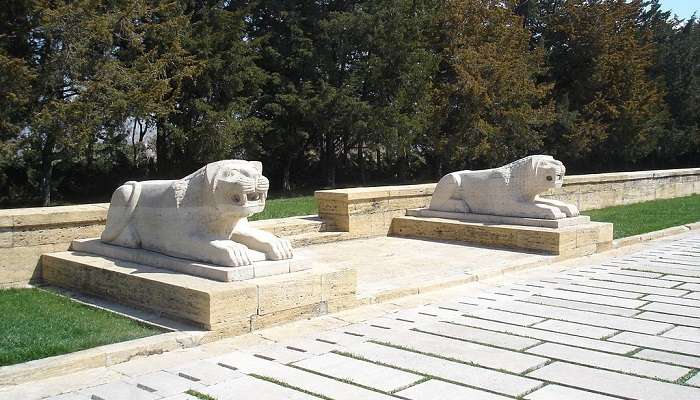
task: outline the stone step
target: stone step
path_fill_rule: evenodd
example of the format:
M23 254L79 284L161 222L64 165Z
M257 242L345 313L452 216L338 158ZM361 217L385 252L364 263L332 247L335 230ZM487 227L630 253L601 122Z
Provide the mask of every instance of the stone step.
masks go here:
M321 219L316 215L308 215L306 216L299 216L275 219L252 221L251 225L256 228L284 237L310 233L315 233L335 230L335 225Z
M313 245L355 239L361 237L356 234L352 234L348 232L332 232L311 232L298 234L285 237L292 242L292 247L303 247Z

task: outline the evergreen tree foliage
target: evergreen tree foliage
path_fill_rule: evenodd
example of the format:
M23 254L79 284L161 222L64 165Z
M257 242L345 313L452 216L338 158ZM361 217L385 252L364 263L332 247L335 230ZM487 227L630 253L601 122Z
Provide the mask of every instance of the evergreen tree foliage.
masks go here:
M566 162L571 172L697 166L700 159L700 20L677 20L655 0L242 0L12 0L0 8L0 205L23 206L106 200L115 187L128 179L177 178L208 162L224 158L262 159L274 191L284 192L342 185L433 180L454 169L492 167L532 153L550 153Z

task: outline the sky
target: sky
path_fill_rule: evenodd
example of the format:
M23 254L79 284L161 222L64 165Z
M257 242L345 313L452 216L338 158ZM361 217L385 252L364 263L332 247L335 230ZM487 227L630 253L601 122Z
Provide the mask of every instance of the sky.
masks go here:
M679 18L684 19L689 19L695 11L700 18L700 0L660 0L662 10L671 10L672 14L676 14Z

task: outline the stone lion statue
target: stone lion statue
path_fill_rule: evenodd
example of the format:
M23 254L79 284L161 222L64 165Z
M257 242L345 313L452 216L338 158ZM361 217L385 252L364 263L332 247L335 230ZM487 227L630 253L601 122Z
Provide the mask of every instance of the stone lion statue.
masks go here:
M176 257L233 267L251 264L248 253L248 248L265 253L267 259L276 260L292 258L292 248L290 242L267 232L252 228L246 217L264 210L269 182L262 174L261 162L238 160L225 160L212 163L179 180L130 181L116 189L112 197L107 216L106 227L101 236L101 240L106 243L133 248L141 248Z
M539 194L551 188L561 188L566 168L561 162L548 155L532 155L498 168L472 171L467 170L450 173L441 178L436 187L429 206L430 210L461 213L470 213L545 219L557 219L580 215L576 206L559 201L541 198Z

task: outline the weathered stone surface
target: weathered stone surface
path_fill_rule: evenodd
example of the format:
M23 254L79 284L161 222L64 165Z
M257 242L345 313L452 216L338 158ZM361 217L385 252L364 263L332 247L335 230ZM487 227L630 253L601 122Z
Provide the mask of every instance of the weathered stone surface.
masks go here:
M581 215L580 216L557 219L541 219L518 217L511 217L496 215L451 212L431 210L427 208L406 209L406 215L410 216L434 218L454 219L467 222L485 223L503 225L517 225L556 228L568 227L590 222L590 217Z
M579 387L628 398L643 400L651 400L665 398L671 398L681 400L688 400L697 399L700 394L700 389L693 388L639 377L560 362L555 362L528 374L530 376L572 386Z
M607 223L590 222L572 227L560 228L556 229L540 227L508 225L495 225L438 218L429 218L405 216L392 218L391 234L398 236L461 241L494 247L511 248L552 253L562 255L568 255L580 249L585 249L588 254L595 252L597 243L612 241L612 232ZM586 232L586 237L579 237L579 232Z
M423 376L398 370L380 365L332 353L327 353L322 355L295 362L293 365L309 370L334 377L341 380L348 380L357 384L386 392L392 392L398 389L405 387L423 379Z
M488 392L449 383L437 380L429 380L396 393L401 397L413 400L460 400L464 399L477 400L507 400L508 397L493 394Z
M674 381L688 374L691 369L668 365L616 355L552 343L546 343L527 350L528 353L534 354L555 359L599 368L603 368L631 374L670 381Z

